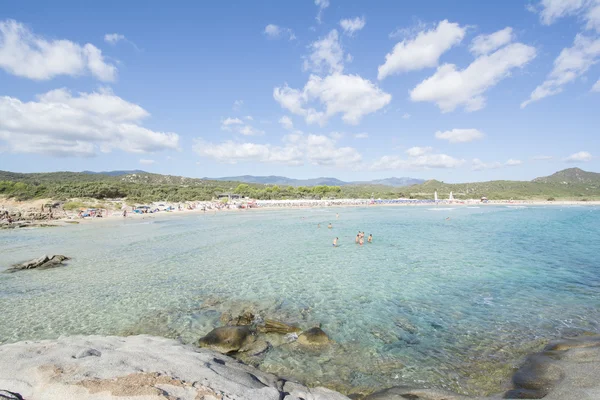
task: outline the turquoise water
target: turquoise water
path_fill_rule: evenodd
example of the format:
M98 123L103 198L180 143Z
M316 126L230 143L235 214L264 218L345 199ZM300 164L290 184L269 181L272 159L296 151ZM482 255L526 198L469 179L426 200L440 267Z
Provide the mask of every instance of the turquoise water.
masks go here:
M273 348L260 363L261 369L337 388L370 388L403 384L444 387L471 393L492 390L499 384L474 380L491 363L496 368L518 364L525 353L540 344L538 340L580 331L600 331L600 207L526 207L437 208L426 207L386 207L225 212L217 214L158 217L144 220L99 221L61 228L0 231L0 268L45 254L62 254L74 257L67 267L0 275L0 343L73 334L122 334L145 333L176 337L190 344L219 324L220 312L251 307L264 316L283 319L306 328L320 324L337 344L319 352L304 351L292 345ZM356 246L353 239L358 230L373 234L375 243ZM333 237L339 237L340 248L331 247Z

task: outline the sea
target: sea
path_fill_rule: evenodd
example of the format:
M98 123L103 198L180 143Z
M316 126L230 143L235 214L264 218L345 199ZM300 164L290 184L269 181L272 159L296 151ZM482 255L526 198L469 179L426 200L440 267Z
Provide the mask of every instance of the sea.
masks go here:
M541 349L547 341L566 335L592 334L600 331L600 206L530 206L432 207L372 207L281 210L254 210L196 214L149 215L143 219L98 220L66 227L0 230L0 344L27 340L50 339L65 335L119 335L148 334L174 338L190 345L221 323L221 316L251 310L260 318L277 319L306 329L320 325L334 343L323 349L306 349L292 341L278 344L252 362L263 370L312 385L323 385L346 393L363 392L399 385L449 389L460 393L482 395L505 390L512 374L527 354ZM13 264L48 254L62 254L72 258L66 266L52 269L1 273ZM360 230L374 242L357 245L354 238ZM331 246L337 236L339 247Z

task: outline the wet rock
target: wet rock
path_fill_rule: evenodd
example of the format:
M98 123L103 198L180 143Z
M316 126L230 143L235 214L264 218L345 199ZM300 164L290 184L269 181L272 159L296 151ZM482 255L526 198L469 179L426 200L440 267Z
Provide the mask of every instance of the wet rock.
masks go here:
M27 261L26 262L13 265L7 272L12 272L20 270L33 269L43 269L52 268L61 265L65 261L71 259L63 255L53 255L51 256L45 255L39 258Z
M244 344L238 351L240 353L246 353L250 356L256 356L265 353L270 347L269 341L261 340L255 340Z
M244 326L251 325L255 318L255 314L247 309L241 314L237 316L233 316L230 312L224 312L221 316L220 321L223 325L238 326Z
M250 327L246 326L226 326L214 329L205 336L199 339L198 344L199 347L205 347L225 354L237 351L253 339Z
M377 392L363 398L363 400L443 400L466 400L468 397L445 391L432 389L418 389L402 386L397 386Z
M318 327L314 327L302 332L298 337L297 342L303 345L312 346L321 346L329 344L330 340L328 336L322 329Z
M4 390L0 390L0 399L3 400L24 400L22 396L18 393L10 391Z
M508 391L504 394L503 399L543 399L547 394L543 391L536 390L520 389L515 389Z
M90 349L86 349L79 352L79 353L74 357L78 359L92 356L95 357L99 357L101 356L101 352L95 349L91 348Z
M552 388L564 378L564 371L558 366L554 360L543 353L540 353L529 356L524 364L515 374L512 379L515 389L523 389L536 392L540 397L531 397L534 398L541 398L548 394Z
M257 327L257 331L264 333L273 333L286 334L300 332L301 330L299 327L291 325L276 320L264 319L264 324Z
M551 342L545 347L544 351L562 351L577 348L600 347L600 334L595 336L581 336L573 338L567 338Z

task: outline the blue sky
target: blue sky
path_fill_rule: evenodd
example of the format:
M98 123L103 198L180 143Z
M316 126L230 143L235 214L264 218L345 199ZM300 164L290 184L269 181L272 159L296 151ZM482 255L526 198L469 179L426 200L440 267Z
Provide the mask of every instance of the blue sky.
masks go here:
M137 169L182 176L281 175L298 178L333 176L347 180L365 180L393 176L410 176L455 182L500 179L529 179L574 166L600 172L600 0L582 0L421 2L310 0L302 1L263 1L181 2L174 6L163 2L9 2L0 7L0 169L23 172Z

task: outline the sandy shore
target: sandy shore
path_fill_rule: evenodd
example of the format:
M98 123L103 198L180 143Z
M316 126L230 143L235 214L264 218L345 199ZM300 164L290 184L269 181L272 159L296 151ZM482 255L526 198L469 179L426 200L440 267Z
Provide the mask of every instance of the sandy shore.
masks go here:
M11 227L4 215L7 211L12 217L13 224L19 223L12 227L43 226L62 226L74 223L89 223L104 220L160 218L164 217L206 214L217 214L223 212L254 212L258 210L273 210L325 208L400 207L418 207L422 206L451 207L480 207L499 206L516 207L539 206L600 206L600 201L553 201L531 200L491 200L484 202L477 200L456 200L452 201L444 200L438 202L423 200L384 200L354 199L316 200L260 200L252 202L252 207L247 207L248 201L242 201L227 205L217 202L164 203L173 207L174 211L161 211L154 213L134 213L132 207L127 207L127 216L123 218L123 210L102 209L98 213L103 217L81 217L78 210L74 211L66 211L59 206L51 210L47 207L43 209L42 206L54 202L49 199L42 199L20 202L10 199L0 198L0 227Z

